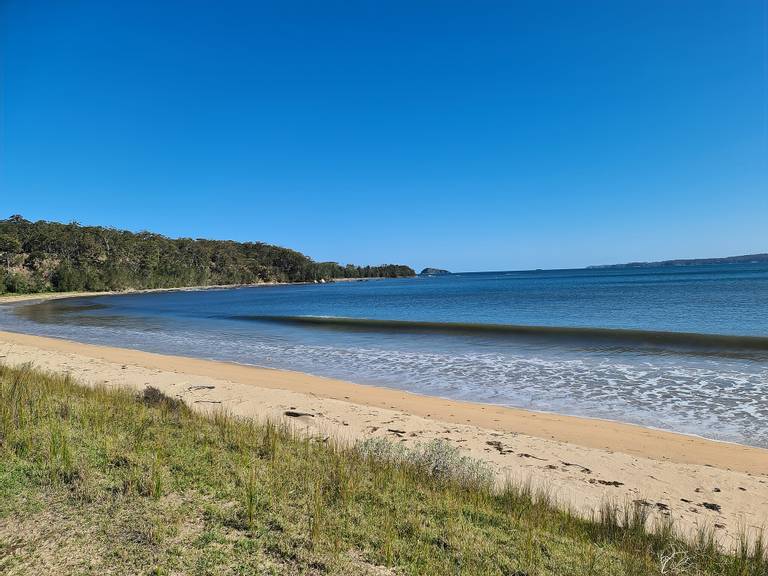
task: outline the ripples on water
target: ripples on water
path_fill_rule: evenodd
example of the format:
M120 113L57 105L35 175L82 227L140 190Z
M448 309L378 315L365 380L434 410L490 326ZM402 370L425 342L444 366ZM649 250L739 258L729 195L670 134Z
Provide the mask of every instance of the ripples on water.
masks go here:
M604 271L583 271L464 275L445 278L195 292L182 292L79 299L4 309L0 318L2 328L96 343L290 369L452 398L624 421L768 447L768 306L768 269L754 266L713 267L681 270ZM420 326L414 322L560 326L568 329L537 332ZM306 316L372 318L397 322L367 324L317 321L307 325ZM585 331L574 327L611 328L673 332L672 336L646 337L642 334ZM716 339L679 336L680 331L752 337Z

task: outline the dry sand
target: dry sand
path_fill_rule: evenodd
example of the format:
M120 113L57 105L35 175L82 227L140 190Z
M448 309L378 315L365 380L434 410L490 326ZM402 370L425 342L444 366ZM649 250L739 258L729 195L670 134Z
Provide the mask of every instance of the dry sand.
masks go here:
M638 501L650 508L655 518L671 517L684 533L705 525L713 529L722 543L728 545L744 530L758 530L768 523L768 451L618 423L442 399L291 372L93 345L0 331L0 361L13 365L29 362L41 369L68 373L81 382L142 389L150 384L202 410L224 409L238 416L289 420L312 434L331 435L347 442L378 435L408 444L439 438L452 442L471 456L488 461L501 479L509 477L545 488L564 506L586 515L606 501L621 503ZM286 417L286 410L307 414L299 417Z

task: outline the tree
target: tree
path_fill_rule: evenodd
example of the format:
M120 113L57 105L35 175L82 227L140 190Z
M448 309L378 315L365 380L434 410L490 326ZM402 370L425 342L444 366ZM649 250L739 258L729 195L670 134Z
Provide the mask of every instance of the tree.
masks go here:
M16 238L7 234L0 234L0 254L4 259L5 267L10 269L14 258L17 254L21 252L22 245L20 241Z

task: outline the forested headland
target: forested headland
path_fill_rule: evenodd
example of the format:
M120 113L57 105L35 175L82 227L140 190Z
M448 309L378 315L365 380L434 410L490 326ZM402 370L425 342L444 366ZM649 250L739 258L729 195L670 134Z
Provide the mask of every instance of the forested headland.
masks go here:
M409 266L389 264L378 266L341 265L335 262L316 262L300 252L259 242L244 242L183 238L170 238L151 232L133 232L98 226L83 226L75 222L67 224L44 221L32 222L17 215L0 221L0 292L23 293L54 291L94 291L244 284L272 282L308 282L346 278L403 277L416 275Z

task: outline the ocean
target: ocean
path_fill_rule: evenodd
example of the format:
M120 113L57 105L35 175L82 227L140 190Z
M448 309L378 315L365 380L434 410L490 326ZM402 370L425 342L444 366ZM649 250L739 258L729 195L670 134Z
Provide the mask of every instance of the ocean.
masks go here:
M0 329L100 344L294 370L441 397L620 421L768 448L768 267L764 263L650 268L469 273L435 277L194 291L161 292L89 297L0 307Z

